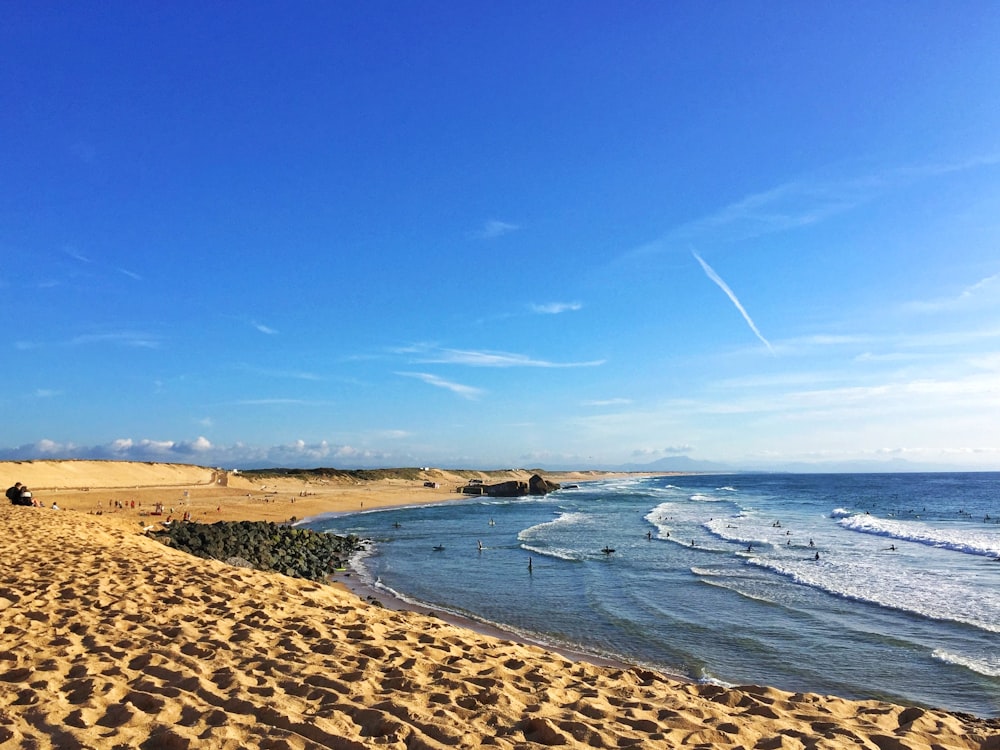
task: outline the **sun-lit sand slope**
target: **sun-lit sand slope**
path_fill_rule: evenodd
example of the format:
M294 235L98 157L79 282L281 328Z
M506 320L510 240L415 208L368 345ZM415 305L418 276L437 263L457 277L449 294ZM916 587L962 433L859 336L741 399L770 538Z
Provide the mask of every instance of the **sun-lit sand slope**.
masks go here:
M1000 723L923 709L783 692L768 688L727 689L683 684L641 669L625 670L575 663L541 649L479 635L424 615L376 608L337 588L193 558L145 537L127 525L85 512L16 507L0 504L0 729L0 748L430 748L490 746L504 748L576 747L911 748L1000 748Z

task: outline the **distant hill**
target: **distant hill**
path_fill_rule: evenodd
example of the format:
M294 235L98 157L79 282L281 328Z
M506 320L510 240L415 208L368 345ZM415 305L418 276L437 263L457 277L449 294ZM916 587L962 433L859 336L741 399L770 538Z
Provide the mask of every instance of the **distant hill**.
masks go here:
M694 459L684 455L666 457L644 464L629 463L621 466L620 470L628 472L711 472L725 473L739 470L732 466L718 462Z
M898 458L883 460L851 460L820 462L786 462L762 463L749 466L737 466L725 463L694 459L687 456L673 456L642 464L628 463L616 470L631 472L644 472L745 473L750 472L818 474L833 473L906 473L965 472L978 470L954 465L914 462ZM981 471L990 469L977 469Z

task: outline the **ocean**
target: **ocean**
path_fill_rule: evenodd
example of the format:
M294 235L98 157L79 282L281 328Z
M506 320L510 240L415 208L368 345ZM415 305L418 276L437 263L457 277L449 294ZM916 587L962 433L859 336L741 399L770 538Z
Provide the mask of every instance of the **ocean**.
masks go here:
M991 718L1000 714L1000 473L926 474L731 474L612 479L582 483L541 497L505 499L476 498L312 519L309 527L373 540L354 562L355 573L369 585L410 603L415 609L445 612L497 626L534 641L652 668L689 679L727 685L764 684L783 689L937 707Z

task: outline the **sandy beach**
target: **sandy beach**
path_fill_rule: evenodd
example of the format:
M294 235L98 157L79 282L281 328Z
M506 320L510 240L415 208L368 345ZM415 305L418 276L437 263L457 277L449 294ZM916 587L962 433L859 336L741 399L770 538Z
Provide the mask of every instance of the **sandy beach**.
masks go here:
M601 666L458 626L426 614L372 606L346 589L188 556L143 535L143 528L188 513L195 521L300 519L331 512L454 499L456 487L475 474L429 470L412 479L313 481L271 477L258 479L192 466L79 461L0 463L4 487L22 481L45 508L0 505L0 718L0 748L438 748L645 747L738 748L974 748L1000 750L1000 722L924 708L786 692L763 686L729 688L688 684L643 669ZM549 476L556 481L584 481L595 474ZM509 472L483 476L491 480L528 477Z

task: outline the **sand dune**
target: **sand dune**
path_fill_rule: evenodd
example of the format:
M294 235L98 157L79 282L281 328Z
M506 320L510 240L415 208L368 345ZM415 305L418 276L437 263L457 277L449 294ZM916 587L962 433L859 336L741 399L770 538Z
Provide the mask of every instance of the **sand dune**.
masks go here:
M973 748L1000 750L1000 723L940 711L785 692L760 686L732 689L684 684L642 669L617 669L576 662L541 649L474 633L425 615L377 608L338 588L194 558L140 535L137 521L122 515L1 505L0 512L0 718L0 748L472 748L611 747L842 748ZM204 488L205 469L162 473ZM26 464L2 465L28 483ZM255 508L243 493L244 517L253 518ZM228 513L237 513L238 497L231 498Z

